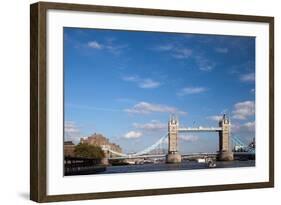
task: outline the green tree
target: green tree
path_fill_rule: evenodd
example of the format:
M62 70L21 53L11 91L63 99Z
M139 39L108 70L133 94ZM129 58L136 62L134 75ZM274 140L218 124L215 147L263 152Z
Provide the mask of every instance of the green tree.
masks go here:
M103 151L99 146L92 145L84 143L84 144L79 143L79 144L75 146L75 151L74 149L75 156L80 157L91 158L98 159L102 159L106 156L105 155Z

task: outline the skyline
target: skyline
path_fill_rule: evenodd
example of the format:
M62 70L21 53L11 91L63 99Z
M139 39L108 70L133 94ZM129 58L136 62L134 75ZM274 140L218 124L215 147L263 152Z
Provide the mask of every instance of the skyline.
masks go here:
M94 133L100 133L121 146L124 152L137 152L154 143L167 132L167 124L170 114L178 115L181 127L217 126L219 117L224 113L228 114L232 122L232 133L242 138L247 144L255 135L255 38L251 37L190 34L178 34L172 33L119 31L92 29L64 28L64 60L65 140L71 140L77 143L81 137L86 137ZM205 133L201 134L180 135L180 151L184 152L203 151L217 151L218 141L218 135Z

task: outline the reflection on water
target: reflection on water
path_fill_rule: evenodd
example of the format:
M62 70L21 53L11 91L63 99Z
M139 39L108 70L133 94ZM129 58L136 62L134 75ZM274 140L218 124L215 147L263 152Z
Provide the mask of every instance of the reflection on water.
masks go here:
M250 160L246 161L227 161L223 162L217 161L216 164L216 168L210 168L204 163L199 163L195 161L183 161L182 163L178 164L167 164L163 163L155 164L149 164L133 165L115 166L111 166L107 167L106 171L99 173L100 174L121 173L145 172L164 171L179 170L183 170L204 169L209 169L224 168L245 167L251 167L255 166L255 160Z

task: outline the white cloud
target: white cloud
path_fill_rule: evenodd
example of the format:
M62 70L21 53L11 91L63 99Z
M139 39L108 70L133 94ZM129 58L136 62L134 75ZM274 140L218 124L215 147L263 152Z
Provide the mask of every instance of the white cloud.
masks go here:
M159 87L160 83L152 80L153 79L143 79L143 80L139 82L139 87L142 88L155 88Z
M122 50L128 47L128 45L118 44L114 43L114 40L106 41L102 43L99 42L95 40L94 40L87 42L87 46L90 48L98 50L104 50L116 55L120 54Z
M206 57L202 55L198 55L194 57L196 62L199 69L199 70L204 71L209 71L213 70L213 69L216 65L216 63L206 58Z
M173 57L180 59L184 59L189 58L192 54L192 50L187 48L178 48L174 49L174 50L172 54Z
M129 47L127 46L129 45L123 44L117 45L113 44L115 45L105 45L106 50L113 54L118 55L123 51L121 50L123 50Z
M187 142L193 142L198 141L199 137L198 136L187 134L189 135L185 134L185 135L180 134L179 136L179 140L180 139Z
M240 76L240 80L243 82L254 82L255 80L255 73L247 73L249 74L244 74Z
M64 126L65 140L69 140L75 142L73 143L77 143L79 141L80 135L80 131L78 127L75 122L71 121L65 121Z
M243 129L244 128L249 131L255 131L255 122L254 121L252 122L248 122L243 125Z
M142 133L138 131L130 131L124 135L124 138L129 139L133 139L138 138L142 136Z
M205 87L186 87L182 89L177 93L178 96L182 96L190 94L196 94L204 92L207 90Z
M247 144L251 142L255 136L255 123L254 121L250 121L243 124L236 123L231 125L231 130L232 134L240 139Z
M88 41L88 45L90 48L97 49L102 49L102 45L96 41L90 41L89 43Z
M155 50L168 53L174 58L181 59L190 59L195 61L197 65L199 70L204 71L211 71L216 65L216 63L208 59L201 51L192 49L190 48L184 47L181 45L177 43L169 43L171 44L162 45L155 48L153 49ZM219 50L218 52L228 52L228 50L226 51L225 48L219 48Z
M250 70L251 71L255 70L255 62L253 61L247 61L239 64L234 65L229 68L230 74L240 74L240 77L243 77L242 73L245 72L247 72L248 75Z
M215 50L217 53L221 53L225 54L228 53L228 48L217 47L219 48L215 48Z
M79 130L75 123L76 122L70 121L66 121L64 125L64 131L67 133L75 133L79 132Z
M124 76L122 79L125 81L132 82L136 83L138 86L138 87L147 89L156 88L160 86L160 83L156 81L149 78L141 78L137 76Z
M232 128L232 132L235 133L251 133L255 132L255 123L254 121L250 121L248 122L247 122L241 125L239 124L233 124L231 128Z
M174 49L174 46L172 44L168 44L166 45L162 45L157 47L156 50L163 51L170 51Z
M212 120L217 122L221 120L222 118L222 116L220 115L214 115L212 116L208 116L207 119Z
M167 124L159 122L160 121L152 120L151 122L143 124L135 123L133 123L133 126L138 129L141 129L145 131L157 131L167 129Z
M240 102L235 104L234 107L235 108L233 112L231 113L233 114L232 118L242 120L248 119L246 118L255 114L255 103L252 101L243 101L245 102Z
M140 102L136 104L131 108L123 110L128 113L137 114L149 114L154 112L163 113L168 113L183 114L181 115L187 114L187 113L178 109L174 107L169 106L160 104L154 104L146 102Z
M121 78L125 81L136 82L138 81L138 77L136 76L125 76Z
M180 59L186 59L192 56L193 50L189 48L187 48L174 44L166 44L168 45L163 45L156 47L156 50L164 52L169 52L170 55L175 58Z

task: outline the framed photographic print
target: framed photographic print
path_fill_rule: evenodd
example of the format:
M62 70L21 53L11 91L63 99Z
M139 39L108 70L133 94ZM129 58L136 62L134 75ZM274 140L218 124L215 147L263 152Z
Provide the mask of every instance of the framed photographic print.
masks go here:
M39 2L31 5L31 19L30 32L31 48L30 52L31 70L31 120L30 183L31 201L44 202L169 194L274 187L274 17L133 8Z

